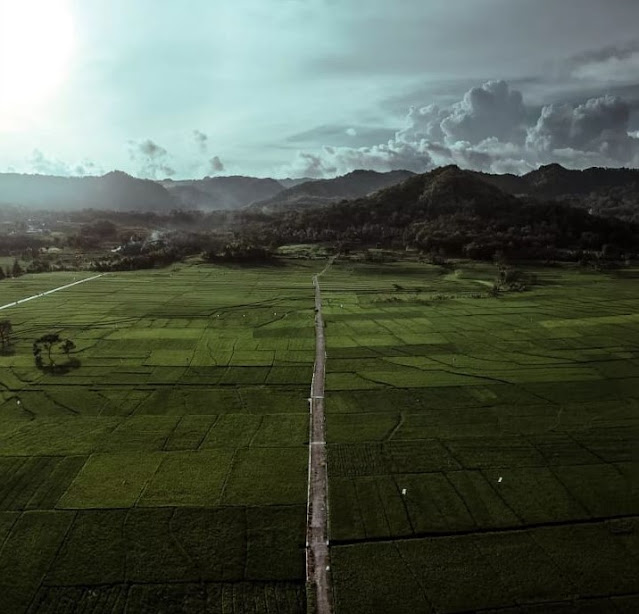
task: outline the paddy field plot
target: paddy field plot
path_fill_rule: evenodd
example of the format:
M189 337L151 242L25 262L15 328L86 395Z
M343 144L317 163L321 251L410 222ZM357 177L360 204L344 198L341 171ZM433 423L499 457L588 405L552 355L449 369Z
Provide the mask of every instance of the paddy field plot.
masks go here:
M480 297L495 272L487 265L462 264L454 274L435 266L405 263L372 265L337 262L322 278L328 351L326 397L333 576L338 614L405 612L630 612L639 609L639 273L603 274L556 268L535 270L539 282L528 291L494 298Z
M297 613L306 611L304 564L309 389L314 357L312 269L303 266L254 269L184 266L159 271L111 274L2 312L12 321L17 343L13 354L0 356L0 613L77 612L254 612ZM34 367L30 343L48 331L74 340L79 367L60 373L45 373ZM45 274L1 282L0 304L69 282L58 275Z

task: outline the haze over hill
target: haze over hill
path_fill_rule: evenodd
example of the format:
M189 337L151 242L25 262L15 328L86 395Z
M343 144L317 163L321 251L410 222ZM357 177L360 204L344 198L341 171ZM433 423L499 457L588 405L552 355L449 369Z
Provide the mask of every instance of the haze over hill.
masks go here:
M14 205L36 209L64 210L93 209L120 211L141 211L166 212L174 209L210 211L217 210L234 211L249 207L255 212L274 213L282 210L323 207L344 200L356 200L392 186L397 186L397 193L408 193L418 177L437 177L444 169L459 168L449 165L419 176L409 171L380 172L360 170L332 179L316 180L286 180L282 182L269 178L234 176L175 181L165 180L158 182L134 178L117 170L100 177L75 178L40 175L0 174L0 206ZM616 217L630 221L639 221L639 169L591 168L582 171L570 170L552 163L524 175L482 173L474 171L464 171L464 177L477 179L465 188L468 197L473 190L477 198L481 197L487 183L505 194L555 200L602 215ZM407 205L397 197L395 215Z
M197 180L169 180L155 181L138 179L118 171L99 177L74 178L37 175L0 174L0 205L17 205L43 209L76 209L88 208L118 210L165 211L174 208L188 210L237 210L258 202L260 207L272 208L302 204L324 204L338 200L363 196L383 187L397 183L413 174L407 171L393 171L385 174L372 171L355 171L344 176L329 180L286 179L281 182L273 179L238 176L209 177Z
M165 180L159 183L175 198L177 204L182 208L189 209L212 210L239 209L256 201L270 198L284 189L283 185L274 179L237 176L225 176L223 177L209 177L199 180Z
M119 171L114 171L100 177L65 177L41 175L25 175L12 173L0 174L0 205L17 205L40 209L70 210L87 208L124 211L132 210L147 211L167 211L174 207L174 199L162 186L155 182L136 178Z

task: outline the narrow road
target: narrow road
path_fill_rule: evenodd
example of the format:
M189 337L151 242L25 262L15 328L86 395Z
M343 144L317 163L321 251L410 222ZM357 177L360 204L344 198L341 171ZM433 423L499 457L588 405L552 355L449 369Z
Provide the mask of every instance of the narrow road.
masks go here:
M2 306L0 306L0 310L4 310L41 297L75 286L79 284L87 282L98 278L103 276L105 274L100 274L85 279L58 287L29 297L12 302Z
M308 589L315 594L315 611L308 614L331 614L333 610L333 599L328 540L328 491L325 434L324 401L325 364L326 354L319 275L312 277L315 290L316 357L309 401L310 407L309 472L308 491L306 555L306 576Z

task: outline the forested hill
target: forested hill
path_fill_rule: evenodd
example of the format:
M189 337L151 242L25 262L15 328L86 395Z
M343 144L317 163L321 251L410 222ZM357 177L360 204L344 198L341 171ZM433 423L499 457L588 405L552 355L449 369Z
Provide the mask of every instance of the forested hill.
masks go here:
M631 221L639 222L639 169L615 168L601 168L595 167L582 170L573 170L567 169L558 164L549 164L522 176L475 173L477 177L511 194L535 196L534 197L558 200L603 216L612 216Z
M290 187L268 199L252 204L251 209L266 212L286 209L325 205L343 199L351 199L365 196L383 188L400 183L413 175L411 171L391 171L385 173L367 170L357 170L332 179L312 180Z
M583 170L572 170L555 163L543 166L524 175L519 176L510 174L498 175L475 172L477 176L507 192L515 194L525 194L548 198L552 198L570 195L584 195L624 186L634 186L639 184L639 169L593 167Z
M63 177L40 175L29 175L12 173L0 174L0 205L13 205L45 210L98 209L120 211L143 211L166 212L175 207L175 201L161 185L153 181L138 179L118 170L99 177Z
M417 247L426 250L442 249L448 253L475 257L488 256L501 248L522 256L536 257L557 249L601 249L603 245L614 245L623 250L636 250L639 239L639 227L618 220L591 215L585 210L554 202L516 197L487 182L475 173L461 170L455 166L446 166L408 179L400 184L379 191L367 197L307 210L281 212L275 215L245 214L243 220L247 226L276 243L326 241Z

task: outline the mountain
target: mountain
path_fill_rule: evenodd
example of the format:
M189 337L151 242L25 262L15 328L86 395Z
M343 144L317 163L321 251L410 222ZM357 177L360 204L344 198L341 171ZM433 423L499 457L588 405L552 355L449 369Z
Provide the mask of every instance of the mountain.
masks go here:
M639 185L639 169L613 168L604 168L594 167L583 170L570 170L556 163L543 166L522 176L518 176L510 174L496 175L478 172L474 172L475 176L511 194L522 194L546 198L554 198L605 192L609 190L626 186L633 187Z
M533 196L537 198L553 199L568 205L585 209L592 213L605 217L615 217L631 222L639 222L639 169L613 168L604 168L594 167L583 170L573 170L567 169L558 164L549 164L522 176L508 175L494 175L482 173L474 173L478 178L511 194Z
M313 206L320 206L345 199L359 198L375 192L383 188L400 183L414 174L409 171L393 171L385 173L366 170L357 170L333 179L312 180L300 183L282 191L271 198L254 203L250 208L265 212Z
M514 196L494 185L477 173L462 170L455 166L447 166L422 174L413 176L399 184L380 190L369 196L316 208L286 209L271 214L255 210L244 212L244 224L253 230L253 236L269 240L273 243L340 242L418 248L425 251L443 250L446 254L490 259L496 251L503 251L520 258L548 258L556 256L556 250L602 249L605 244L616 246L620 249L636 251L639 246L639 226L592 215L588 211L559 202Z
M521 206L521 202L515 197L455 166L439 167L428 173L411 176L400 183L380 190L367 196L331 206L323 211L323 217L327 219L335 218L335 222L341 223L345 220L373 224L402 225L444 215L460 214L486 216L494 216L506 213Z
M229 176L227 177L209 177L199 180L165 180L159 183L175 198L181 208L207 210L240 209L257 201L270 198L283 191L284 186L274 179L237 176Z
M114 171L100 177L63 177L40 175L31 175L11 173L0 174L0 205L17 205L40 209L60 210L83 209L87 208L126 211L167 211L175 207L175 201L161 185L149 180L138 179L119 171Z
M312 178L305 177L301 178L290 178L278 179L277 181L286 189L290 188L297 185L308 182L313 180Z

